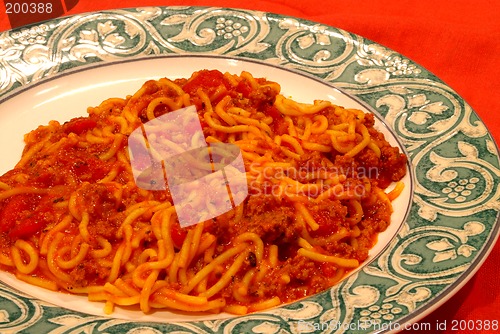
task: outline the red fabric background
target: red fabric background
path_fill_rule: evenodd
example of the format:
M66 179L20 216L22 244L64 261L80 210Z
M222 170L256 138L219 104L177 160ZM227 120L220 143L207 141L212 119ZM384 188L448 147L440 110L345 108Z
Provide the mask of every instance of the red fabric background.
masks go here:
M411 1L407 0L387 0L359 1L338 0L334 1L320 0L311 1L269 0L240 1L230 0L171 0L167 1L151 0L81 0L66 15L97 10L154 5L193 5L235 7L265 11L294 16L341 28L365 37L397 51L435 74L461 95L481 117L498 143L500 143L499 63L500 45L500 0L444 0L440 1L430 0ZM500 281L498 273L500 268L500 241L475 276L445 303L431 314L420 320L421 327L428 324L436 332L438 324L446 322L445 333L453 333L452 322L474 321L476 329L487 321L500 321ZM0 7L0 32L9 29L10 25L1 2Z

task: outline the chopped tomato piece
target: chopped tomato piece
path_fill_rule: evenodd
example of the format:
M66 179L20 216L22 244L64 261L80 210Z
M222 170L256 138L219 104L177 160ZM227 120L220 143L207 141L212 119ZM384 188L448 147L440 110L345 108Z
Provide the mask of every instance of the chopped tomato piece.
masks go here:
M179 250L182 246L187 235L187 230L183 228L181 228L178 222L174 222L172 226L171 227L171 235L174 246Z
M214 70L202 70L194 77L187 81L187 83L183 86L183 90L191 95L195 95L197 89L200 88L207 89L214 88L214 89L222 85L226 86L228 88L225 81L224 76L220 71Z
M310 232L311 236L315 237L320 236L325 236L330 235L338 231L339 227L339 222L330 216L330 214L326 211L319 211L314 217L319 226L317 230Z
M14 239L24 238L29 237L39 232L44 229L47 225L47 221L46 221L41 217L29 217L22 220L9 232L9 236Z
M97 126L97 122L94 120L85 117L81 117L79 118L75 118L68 122L63 125L65 133L74 133L78 135L79 135Z
M244 98L248 98L249 97L251 92L252 92L252 88L248 82L244 80L243 80L239 82L236 88L236 91L242 94Z
M264 113L269 116L273 118L273 129L275 133L275 134L280 135L287 133L288 129L288 125L279 111L275 106L266 106L264 110Z
M20 194L11 197L5 205L0 213L0 232L7 232L11 238L16 239L30 236L42 230L47 224L47 222L43 218L42 214L34 215L33 212L35 212L40 201L40 196L29 194Z

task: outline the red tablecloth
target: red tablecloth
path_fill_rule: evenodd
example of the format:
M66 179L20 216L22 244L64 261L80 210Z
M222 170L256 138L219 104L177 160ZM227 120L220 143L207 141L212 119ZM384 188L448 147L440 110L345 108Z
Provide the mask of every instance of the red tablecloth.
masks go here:
M235 7L266 11L299 17L341 28L360 35L386 46L404 55L434 73L462 96L480 116L495 138L496 142L500 144L500 99L499 88L500 21L498 15L500 11L500 1L494 0L427 0L413 1L407 0L337 1L319 0L310 1L270 0L237 1L233 0L171 0L167 1L151 0L65 0L66 15L106 9L155 5L193 5ZM453 321L473 321L477 324L483 324L487 321L500 321L500 245L499 241L481 268L469 282L448 301L430 315L420 321L421 324L430 324L434 330L437 323L447 323L445 333L453 333L451 325ZM0 32L11 28L4 8L0 4Z

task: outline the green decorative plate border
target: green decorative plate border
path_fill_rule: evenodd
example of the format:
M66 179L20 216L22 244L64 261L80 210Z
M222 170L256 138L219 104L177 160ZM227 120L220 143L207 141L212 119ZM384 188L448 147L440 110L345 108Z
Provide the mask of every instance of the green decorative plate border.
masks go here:
M269 13L235 9L195 7L145 7L90 13L61 18L0 33L0 102L30 85L57 74L66 73L100 62L112 62L164 55L211 54L257 60L308 74L330 83L363 101L381 114L406 147L416 174L413 204L408 218L397 236L383 253L357 273L328 291L296 303L261 313L221 320L169 323L137 322L94 316L57 307L15 291L0 282L0 333L15 333L163 333L176 331L180 333L272 333L341 332L358 333L398 331L406 324L420 319L441 304L468 280L480 266L495 243L499 231L500 191L500 165L498 149L483 123L460 96L435 76L405 57L376 43L343 30L304 20Z

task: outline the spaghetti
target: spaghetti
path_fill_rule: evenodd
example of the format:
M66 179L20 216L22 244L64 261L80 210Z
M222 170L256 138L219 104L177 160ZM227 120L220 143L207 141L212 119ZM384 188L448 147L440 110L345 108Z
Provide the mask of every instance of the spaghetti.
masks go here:
M202 69L186 79L147 81L132 97L107 99L98 106L89 108L87 117L75 118L63 124L53 121L25 135L26 145L18 165L0 177L0 266L28 283L52 290L87 295L89 300L105 302L105 313L111 313L116 305L125 306L137 305L143 312L164 308L184 311L244 314L272 307L323 291L337 282L348 272L364 261L378 234L389 226L392 210L391 202L402 191L407 159L396 147L392 147L374 127L374 115L338 106L324 100L304 105L282 95L278 84L243 72L240 76ZM126 138L142 124L171 111L192 105L196 106L206 143L232 143L240 148L244 161L249 195L239 206L219 216L185 228L180 227L169 190L146 190L138 187L133 178ZM390 193L384 191L391 182L399 182ZM215 205L217 199L197 198Z

